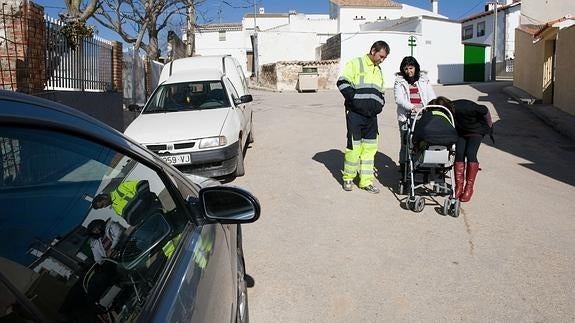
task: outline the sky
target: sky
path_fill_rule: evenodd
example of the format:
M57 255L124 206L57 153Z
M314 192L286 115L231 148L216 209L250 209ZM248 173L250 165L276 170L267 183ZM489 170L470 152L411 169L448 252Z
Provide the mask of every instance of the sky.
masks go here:
M197 23L240 23L243 15L254 12L254 2L257 8L263 7L266 13L287 13L292 10L294 10L299 13L310 14L329 14L329 0L207 0L197 9L198 19ZM488 0L438 0L439 13L453 20L460 20L473 14L478 13L483 11L484 6ZM31 0L34 2L45 7L46 14L57 19L59 13L65 10L64 0ZM424 9L431 10L431 0L393 0L396 2ZM99 36L112 40L121 40L115 34L100 26L96 26ZM95 21L91 23L96 25Z

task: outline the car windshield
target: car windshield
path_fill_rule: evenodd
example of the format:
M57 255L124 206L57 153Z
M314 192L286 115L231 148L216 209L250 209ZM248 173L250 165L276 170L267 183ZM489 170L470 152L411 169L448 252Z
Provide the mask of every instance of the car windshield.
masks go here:
M167 84L162 85L156 90L143 111L143 114L175 112L184 111L221 108L230 106L228 96L224 88L222 81L218 80L214 81L204 81Z

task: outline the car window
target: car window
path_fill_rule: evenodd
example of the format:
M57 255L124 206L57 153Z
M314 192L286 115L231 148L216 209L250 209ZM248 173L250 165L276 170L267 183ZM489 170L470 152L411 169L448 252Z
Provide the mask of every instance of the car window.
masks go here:
M133 320L147 299L160 274L174 254L187 224L188 215L177 207L179 196L173 197L159 175L153 170L134 159L94 142L62 133L37 129L2 127L0 132L0 233L2 240L0 247L0 273L11 286L0 284L0 296L17 290L32 303L32 312L38 312L50 321L97 321L104 315L118 322ZM0 319L9 314L18 319L30 317L22 306L23 300L12 296L0 302Z
M177 112L195 110L221 108L230 106L229 100L221 80L214 81L204 81L167 84L160 85L151 98L143 111L144 114L153 113L162 113Z
M232 99L238 99L239 97L238 93L236 89L233 85L232 82L229 81L229 79L224 79L224 83L226 87L231 94L232 95Z

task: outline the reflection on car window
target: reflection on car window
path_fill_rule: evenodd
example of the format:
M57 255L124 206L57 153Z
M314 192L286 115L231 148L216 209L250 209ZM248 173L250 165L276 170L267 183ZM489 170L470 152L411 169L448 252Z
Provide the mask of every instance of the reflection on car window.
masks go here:
M107 317L114 321L129 321L135 318L163 269L172 256L181 238L185 219L157 173L129 157L90 141L55 132L22 128L0 128L0 234L3 238L0 248L0 274L14 286L0 285L0 295L8 295L10 290L17 290L32 302L34 312L40 313L49 321L67 322L71 321L84 322L97 321ZM0 321L8 318L20 321L30 317L30 312L26 312L16 297L0 301Z
M228 97L220 80L215 81L208 81L190 82L161 85L154 93L148 104L143 110L143 114L156 113L176 112L194 110L220 108L230 106Z

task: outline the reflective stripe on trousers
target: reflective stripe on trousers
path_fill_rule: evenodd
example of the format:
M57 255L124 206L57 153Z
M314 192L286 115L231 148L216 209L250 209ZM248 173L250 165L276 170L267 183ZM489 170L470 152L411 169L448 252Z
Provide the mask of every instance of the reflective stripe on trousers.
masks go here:
M353 141L352 149L346 149L345 156L343 176L343 181L352 181L359 172L359 187L364 187L373 183L374 175L374 158L378 148L377 139L363 139L360 141Z

